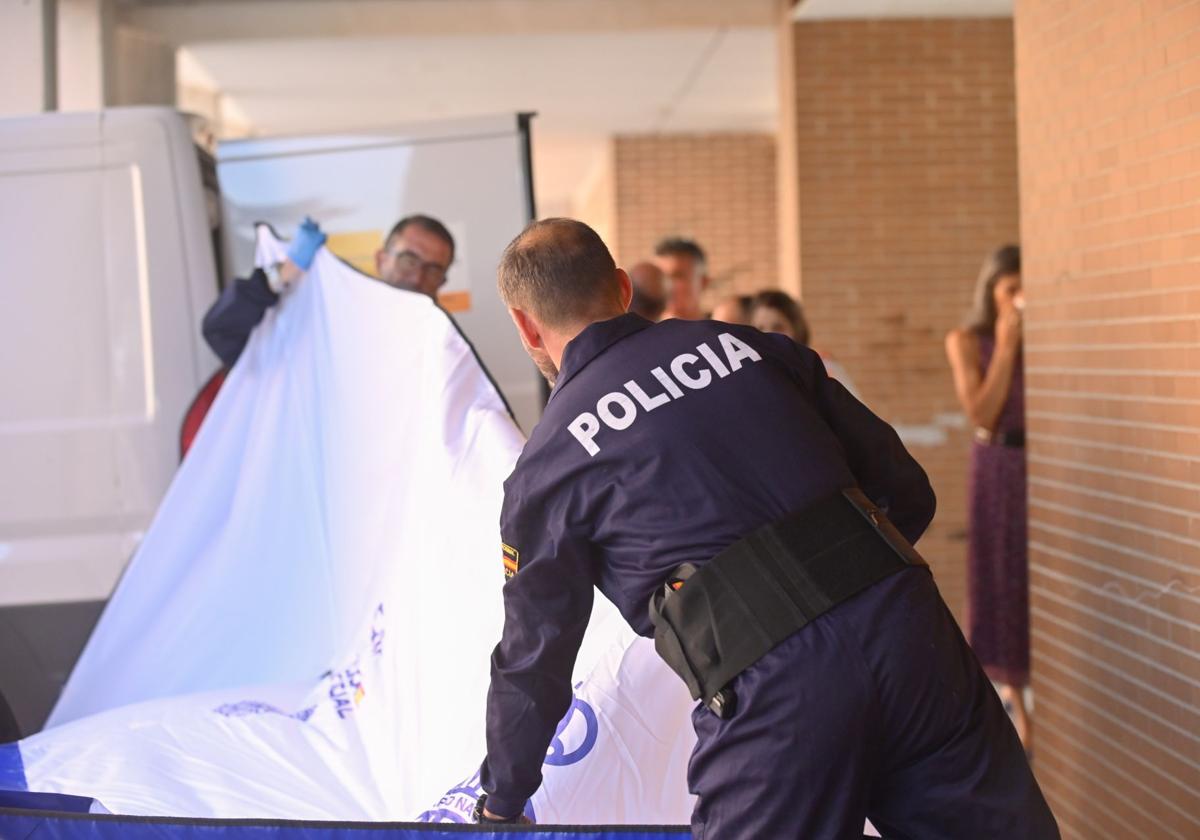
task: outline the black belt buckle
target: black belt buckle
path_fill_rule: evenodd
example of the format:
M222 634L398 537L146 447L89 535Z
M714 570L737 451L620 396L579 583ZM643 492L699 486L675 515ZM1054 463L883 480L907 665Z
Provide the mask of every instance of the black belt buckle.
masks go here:
M731 688L727 687L719 691L705 704L707 709L722 720L727 720L735 714L737 706L737 695Z
M843 489L842 493L845 497L871 525L879 535L907 565L927 566L923 558L879 508L857 487Z

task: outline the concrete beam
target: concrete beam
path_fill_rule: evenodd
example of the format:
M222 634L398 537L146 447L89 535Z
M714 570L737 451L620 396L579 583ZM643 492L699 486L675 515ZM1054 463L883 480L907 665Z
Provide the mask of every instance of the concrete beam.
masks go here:
M791 3L794 7L793 18L798 21L863 19L1012 17L1013 0L799 0Z
M775 0L603 0L420 0L316 0L224 2L209 0L181 4L151 0L130 0L121 7L121 23L156 34L176 45L202 42L276 38L280 39L483 33L488 34L527 34L580 31L613 31L723 26L769 26L775 23Z

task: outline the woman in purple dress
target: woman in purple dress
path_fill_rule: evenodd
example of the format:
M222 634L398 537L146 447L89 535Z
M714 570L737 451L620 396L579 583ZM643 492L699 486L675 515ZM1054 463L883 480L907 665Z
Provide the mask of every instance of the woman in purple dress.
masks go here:
M1022 355L1022 299L1019 247L1011 245L998 249L987 258L977 283L972 310L965 326L947 335L946 350L953 373L957 396L976 433L971 455L969 502L968 639L988 675L999 685L1002 698L1012 710L1014 723L1027 751L1032 747L1032 729L1023 696L1030 672L1026 470L1024 443L1024 397Z

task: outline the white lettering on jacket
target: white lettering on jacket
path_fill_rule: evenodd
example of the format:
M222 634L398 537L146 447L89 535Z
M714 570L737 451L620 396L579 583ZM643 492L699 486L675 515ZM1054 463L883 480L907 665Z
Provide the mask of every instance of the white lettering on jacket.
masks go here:
M636 421L640 411L648 413L672 401L684 397L686 393L680 384L693 391L707 388L717 379L724 378L742 369L744 362L761 362L761 355L746 343L729 333L722 333L717 337L725 359L706 343L701 343L696 349L697 354L681 353L669 362L670 375L661 365L653 368L648 372L663 390L650 395L635 379L624 382L624 389L607 393L599 399L594 412L583 411L566 427L590 456L594 457L601 450L596 438L603 427L616 431L627 429ZM703 368L701 356L708 366Z

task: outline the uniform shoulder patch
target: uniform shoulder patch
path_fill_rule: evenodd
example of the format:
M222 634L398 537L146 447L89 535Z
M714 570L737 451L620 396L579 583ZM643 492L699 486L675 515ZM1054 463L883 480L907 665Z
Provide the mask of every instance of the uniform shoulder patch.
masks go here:
M517 573L519 566L519 550L502 542L502 555L505 577L510 579Z

